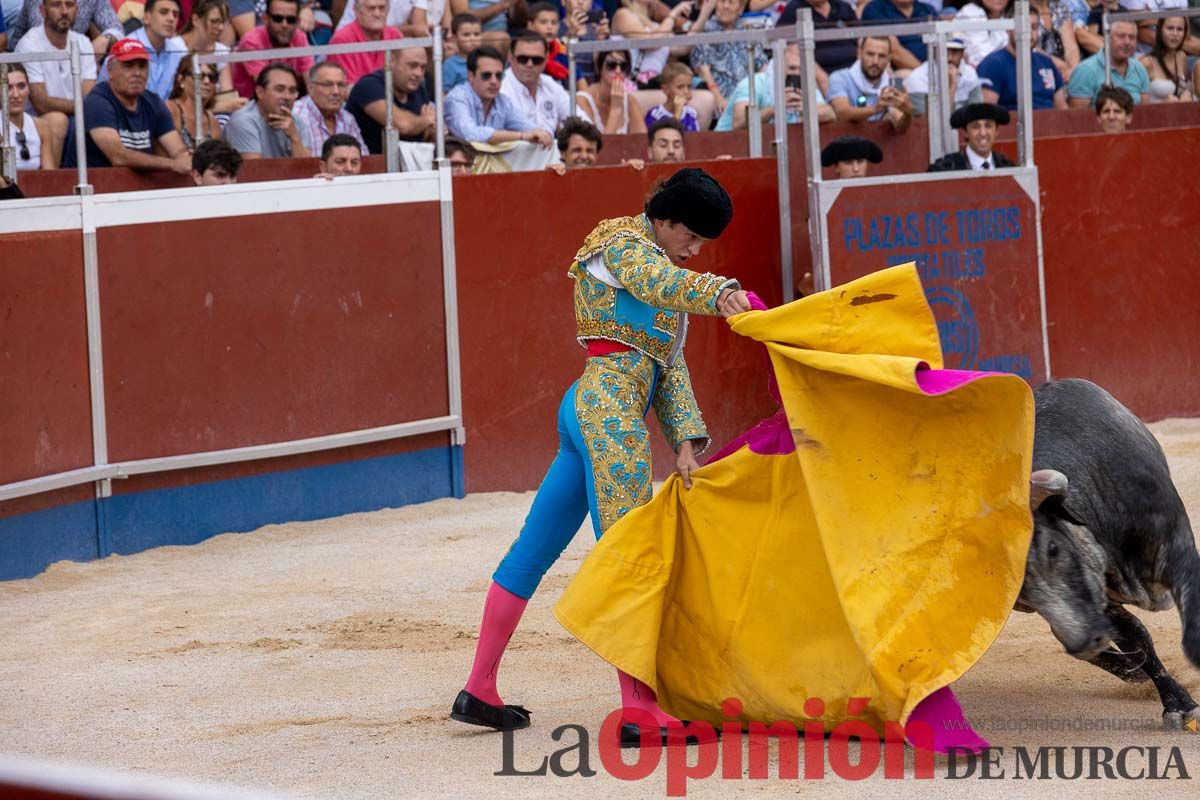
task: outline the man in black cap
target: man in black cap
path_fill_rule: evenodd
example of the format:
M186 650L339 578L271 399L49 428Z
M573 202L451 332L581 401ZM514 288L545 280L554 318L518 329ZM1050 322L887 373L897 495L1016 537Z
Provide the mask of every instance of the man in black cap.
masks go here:
M650 439L644 418L652 406L667 440L676 453L675 466L686 489L709 438L693 392L682 351L690 314L731 316L751 309L748 298L735 280L682 268L725 229L733 215L733 202L718 182L702 169L684 168L657 187L639 215L603 220L587 237L567 270L575 283L574 300L578 340L588 353L581 377L566 392L557 414L559 449L537 493L520 534L495 571L485 604L474 663L468 680L452 706L451 719L501 730L516 730L530 725L530 712L522 706L503 703L496 685L499 662L527 604L542 578L590 514L597 539L628 511L646 503L652 497ZM658 707L654 690L636 678L618 670L623 712L620 745L637 747L642 740L639 722L659 728L647 740L665 742L666 725L676 721Z
M1010 113L1001 106L988 103L973 103L956 110L951 116L952 128L965 130L967 146L964 151L946 155L931 164L927 171L988 170L1015 166L1006 156L993 150L998 126L1009 124Z
M868 162L878 164L883 160L883 153L876 143L864 138L856 136L842 136L829 143L821 152L821 167L834 167L837 179L859 178L867 176Z

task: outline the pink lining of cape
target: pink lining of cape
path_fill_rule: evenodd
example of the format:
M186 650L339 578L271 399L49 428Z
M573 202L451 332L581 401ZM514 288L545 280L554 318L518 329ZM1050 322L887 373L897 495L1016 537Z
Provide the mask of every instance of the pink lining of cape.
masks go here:
M734 453L744 445L757 455L787 455L794 452L795 445L782 404L777 381L770 364L770 358L763 349L769 368L768 388L772 396L781 407L773 416L763 420L747 431L718 450L706 463L712 463ZM932 369L923 363L918 365L915 377L919 387L925 394L933 396L946 393L979 378L1002 373L975 371ZM753 291L747 294L752 309L761 311L769 309Z

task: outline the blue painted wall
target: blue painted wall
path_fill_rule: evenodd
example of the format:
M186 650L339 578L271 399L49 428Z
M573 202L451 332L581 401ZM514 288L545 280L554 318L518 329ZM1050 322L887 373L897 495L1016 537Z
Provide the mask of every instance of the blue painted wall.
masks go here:
M221 533L251 531L268 524L318 519L463 495L461 447L440 447L382 457L259 475L202 484L119 495L95 501L86 501L0 520L0 581L34 576L59 559L86 561L112 553L131 554L157 546L193 544Z

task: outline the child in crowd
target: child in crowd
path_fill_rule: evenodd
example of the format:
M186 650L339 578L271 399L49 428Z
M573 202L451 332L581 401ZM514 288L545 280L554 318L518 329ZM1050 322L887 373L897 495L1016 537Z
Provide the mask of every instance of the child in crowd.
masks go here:
M698 118L696 110L688 104L692 98L692 83L694 74L688 65L677 61L670 61L662 70L660 81L660 88L666 96L665 103L650 108L645 117L645 122L648 129L661 120L669 118L677 119L686 132L698 132Z
M529 5L527 27L543 36L547 41L549 50L545 70L546 74L564 85L569 73L568 60L566 46L558 37L561 22L558 5L544 0Z
M469 54L480 46L482 38L482 25L480 19L471 13L457 14L451 19L451 34L455 51L453 55L447 57L443 63L443 91L448 92L460 83L464 83L467 78L467 70L466 59Z

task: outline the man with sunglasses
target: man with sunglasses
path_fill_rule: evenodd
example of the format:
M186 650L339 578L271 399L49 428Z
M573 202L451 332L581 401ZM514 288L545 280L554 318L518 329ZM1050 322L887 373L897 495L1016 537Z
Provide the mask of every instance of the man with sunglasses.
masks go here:
M522 115L538 128L551 132L555 132L570 113L568 95L559 83L544 72L548 56L548 44L544 37L534 31L521 31L514 35L510 51L510 63L502 82L500 93L508 98Z
M176 35L181 9L179 0L147 0L144 7L143 26L130 34L128 38L134 39L142 43L150 57L150 69L147 89L165 100L170 96L179 63L187 54L189 48L181 36ZM108 63L101 69L99 81L108 81Z
M543 148L549 148L553 142L551 134L526 117L509 98L499 93L503 77L504 61L499 52L490 46L481 46L471 53L467 60L468 82L457 86L445 96L446 124L451 134L467 141L494 144L519 141L536 143Z
M248 51L306 47L308 43L306 35L298 28L300 6L298 0L269 0L264 25L253 29L244 36L237 47L237 51ZM283 59L274 59L236 63L232 65L234 87L242 97L253 99L255 94L255 82L260 72L270 63L281 61L291 66L299 75L306 75L315 63L311 56Z

